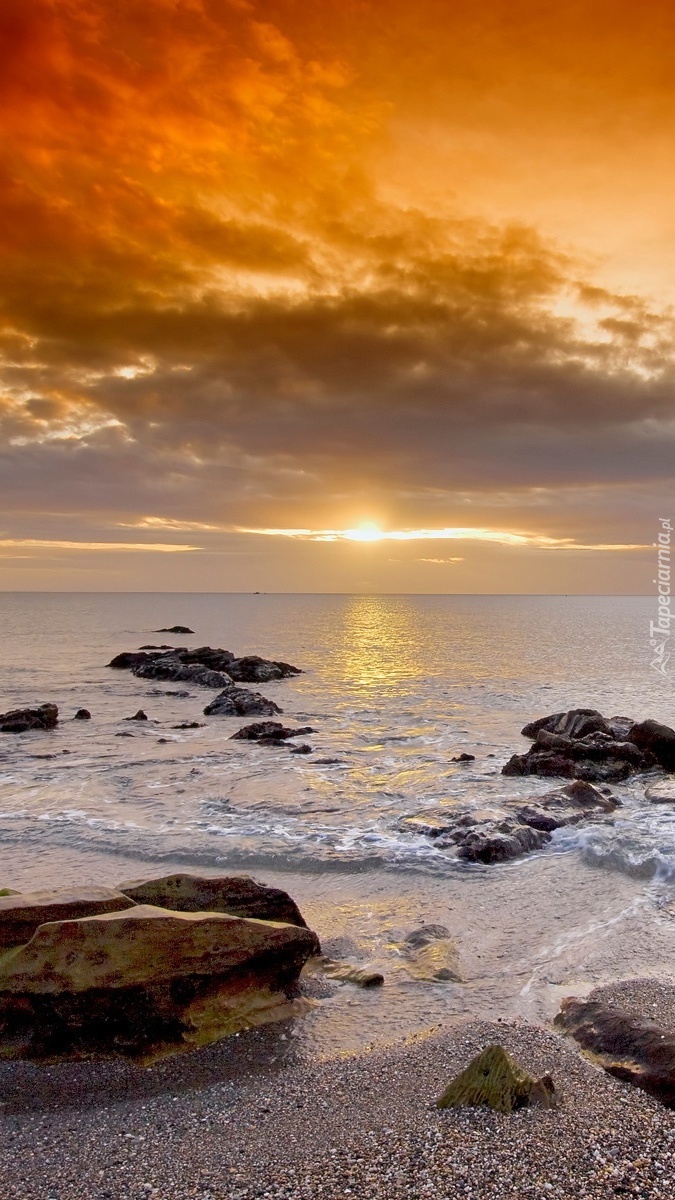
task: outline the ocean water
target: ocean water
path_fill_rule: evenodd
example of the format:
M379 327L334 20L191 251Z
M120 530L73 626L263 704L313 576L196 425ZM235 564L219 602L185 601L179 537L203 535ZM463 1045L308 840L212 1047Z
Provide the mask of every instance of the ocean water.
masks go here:
M675 803L655 805L643 793L658 776L639 777L614 789L625 804L615 822L559 831L544 851L504 866L468 866L400 825L401 816L460 799L471 806L550 790L551 781L504 778L500 769L511 753L526 746L519 732L526 720L576 706L675 724L673 682L649 669L648 629L654 600L636 597L220 595L214 594L4 594L0 598L0 711L45 700L57 702L62 720L53 733L2 736L0 743L0 886L34 887L81 880L108 882L174 868L247 871L291 890L323 937L348 936L359 959L381 966L391 984L376 998L344 988L307 1024L319 1041L346 1046L424 1027L465 1011L550 1013L560 995L617 976L675 970L671 900L675 895ZM207 644L294 662L304 674L258 688L282 707L284 722L313 725L311 756L230 740L245 720L201 715L214 692L162 682L146 681L105 666L116 653L161 641L192 646ZM423 985L406 978L400 942L416 924L441 920L458 942L467 982L459 985ZM191 626L195 635L180 638L152 632L177 623ZM148 723L125 723L140 706L148 713ZM93 712L90 723L71 720L78 706ZM468 765L450 762L462 750L477 756ZM205 726L184 732L173 726L195 719Z

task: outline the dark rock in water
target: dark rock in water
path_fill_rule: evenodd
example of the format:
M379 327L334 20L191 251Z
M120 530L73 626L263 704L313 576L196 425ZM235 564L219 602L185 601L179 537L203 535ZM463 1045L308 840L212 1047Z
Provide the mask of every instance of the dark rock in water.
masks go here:
M556 1105L555 1089L551 1076L547 1074L535 1081L499 1044L488 1047L472 1060L466 1069L451 1082L437 1102L439 1109L463 1106L488 1106L500 1112L507 1114L526 1105L537 1104L550 1109Z
M224 690L203 710L205 715L241 716L256 715L274 715L282 712L280 707L260 694L244 688L239 688L232 685Z
M652 720L647 720L642 722L633 724L630 728L628 735L629 740L636 745L639 749L652 754L660 766L670 773L675 772L675 730Z
M175 682L183 682L210 688L224 688L232 682L228 673L215 670L198 663L185 662L179 654L172 652L156 656L148 656L145 661L132 666L132 673L139 678L158 680L169 680Z
M85 708L81 708L77 710L74 716L73 720L91 720L91 712Z
M517 820L507 819L500 822L486 822L482 824L468 827L462 835L458 830L452 837L457 844L459 857L470 862L487 864L503 862L540 848L548 842L550 835L543 831L521 824Z
M182 730L194 729L199 728L205 727L206 723L203 723L195 721L189 722L183 722L172 726L173 729Z
M153 656L143 650L134 652L123 652L114 657L108 665L110 668L119 669L130 669L147 661Z
M451 760L453 762L459 763L475 761L476 756L468 753L462 752L458 756L454 756Z
M293 754L304 755L312 753L313 749L308 743L303 743L296 746L290 747L290 753Z
M288 677L301 673L300 669L281 661L265 660L257 656L244 656L231 662L227 669L228 673L235 682L267 682Z
M131 738L135 736L132 732L128 731L120 731L115 733L115 737L120 737Z
M12 710L0 715L0 733L20 733L28 731L42 731L52 729L58 724L58 707L51 703L45 703L33 708L28 708Z
M117 655L108 666L119 669L129 669L140 678L151 679L164 679L192 683L207 687L222 688L233 682L264 682L286 678L301 673L300 669L284 662L263 659L257 656L247 656L237 659L231 651L205 646L190 650L184 647L170 648L156 648L148 647L136 652L125 652Z
M646 771L656 765L656 758L648 751L642 751L631 741L616 741L610 734L599 731L588 733L579 738L568 737L542 728L537 732L535 742L525 754L514 754L501 770L503 774L512 776L535 775L546 777L558 776L581 779L591 782L618 782L637 772Z
M557 790L535 797L517 809L517 817L524 824L546 832L587 820L594 815L611 813L621 805L621 801L612 795L609 789L601 789L583 780L574 780L573 782Z
M291 737L308 735L316 731L311 727L300 727L296 728L284 727L281 722L269 721L263 721L250 724L241 728L231 736L231 740L251 740L258 741L262 739L272 739L283 740Z
M212 911L229 913L234 916L282 922L306 928L306 922L292 898L283 890L260 884L249 876L202 876L182 872L165 877L123 882L116 890L139 904L148 904L182 912Z
M180 625L176 625L172 627L163 627L153 632L169 632L175 634L194 634L193 630L186 626Z
M521 732L523 736L534 739L541 730L573 738L580 738L589 733L601 732L611 735L611 728L601 713L593 709L576 709L557 713L536 720L524 726Z
M176 649L176 648L166 644L159 645L148 644L142 645L139 649L139 651L163 651Z
M125 721L147 721L148 719L147 714L140 708L134 715L130 717L124 718Z
M639 1087L656 1096L670 1108L675 1108L675 1033L641 1017L626 1013L617 1007L598 1001L570 997L564 1000L554 1023L557 1028L572 1036L586 1050L592 1052L595 1061L600 1063L608 1073L621 1080Z
M10 893L0 896L0 951L28 942L40 925L53 921L75 920L83 917L123 910L132 907L133 901L119 890L100 886L87 886L80 888L42 890L25 893Z

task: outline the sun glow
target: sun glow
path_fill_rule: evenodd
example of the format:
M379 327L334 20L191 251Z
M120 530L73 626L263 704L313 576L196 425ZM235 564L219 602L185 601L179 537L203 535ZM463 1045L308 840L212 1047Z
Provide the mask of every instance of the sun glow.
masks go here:
M342 531L343 538L354 541L367 542L374 542L383 540L386 536L374 522L367 521L362 523L356 528Z

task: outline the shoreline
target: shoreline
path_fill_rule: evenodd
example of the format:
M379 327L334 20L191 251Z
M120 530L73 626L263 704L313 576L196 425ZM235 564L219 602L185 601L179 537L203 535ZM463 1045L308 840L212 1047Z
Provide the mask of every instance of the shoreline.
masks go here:
M554 1200L605 1200L618 1195L664 1200L672 1195L672 1172L675 1168L675 1114L647 1094L612 1078L584 1058L572 1042L542 1026L466 1018L436 1031L388 1047L324 1061L305 1059L291 1022L269 1027L142 1069L119 1064L77 1064L38 1068L25 1063L0 1065L0 1089L4 1099L0 1156L4 1200L125 1200L150 1196L158 1200L316 1200L354 1195L363 1200L468 1197L478 1200L550 1197ZM486 1109L436 1110L434 1102L452 1077L482 1048L498 1040L534 1075L552 1072L560 1101L556 1110L523 1109L506 1117ZM623 1004L666 1022L675 1019L675 988L653 981L628 981L602 992L620 994Z

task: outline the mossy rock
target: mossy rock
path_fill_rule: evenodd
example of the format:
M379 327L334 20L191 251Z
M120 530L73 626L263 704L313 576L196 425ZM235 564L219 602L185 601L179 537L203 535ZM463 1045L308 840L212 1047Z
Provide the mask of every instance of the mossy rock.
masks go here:
M540 1080L533 1079L499 1044L488 1047L472 1060L468 1067L451 1082L437 1102L439 1108L486 1105L499 1112L508 1113L529 1104L536 1103L546 1107L553 1107L556 1103L554 1086L550 1076L545 1074Z
M5 897L7 896L19 894L18 892L13 889L7 888L0 888L0 897Z

